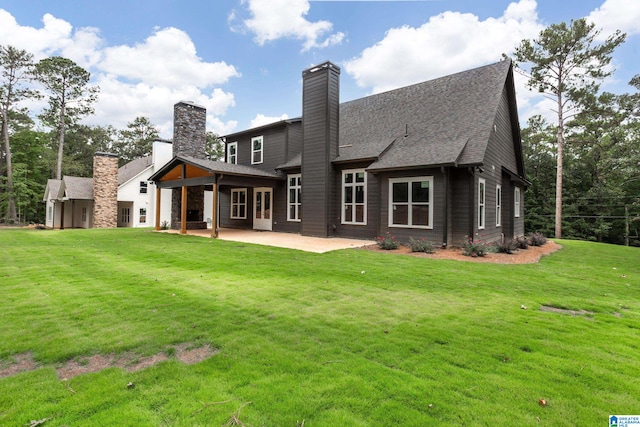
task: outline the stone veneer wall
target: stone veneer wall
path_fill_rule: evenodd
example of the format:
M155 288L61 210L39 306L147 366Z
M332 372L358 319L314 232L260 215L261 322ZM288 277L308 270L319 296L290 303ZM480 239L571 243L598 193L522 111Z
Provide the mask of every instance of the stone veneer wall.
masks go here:
M174 104L174 119L173 152L174 156L187 156L205 160L206 134L206 108L185 101ZM188 187L187 196L187 210L198 210L198 219L189 221L188 228L206 228L206 222L203 222L204 210L204 185L194 187ZM176 187L172 192L171 228L180 229L181 213L181 189Z
M94 197L93 224L94 228L117 228L117 214L118 168L118 156L113 154L96 152L94 156L93 163L93 187Z
M187 156L202 159L206 158L205 150L206 142L206 108L190 103L184 102L180 102L174 105L174 121L173 152L174 156Z

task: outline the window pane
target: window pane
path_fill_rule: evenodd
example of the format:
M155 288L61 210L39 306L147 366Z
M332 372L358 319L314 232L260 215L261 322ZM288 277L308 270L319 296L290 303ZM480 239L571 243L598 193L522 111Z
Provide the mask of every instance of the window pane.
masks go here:
M246 193L245 191L241 191L240 193L239 191L239 200L242 204L246 203Z
M429 203L429 181L421 181L419 182L412 182L412 202L416 203L418 202L422 202Z
M238 203L238 201L239 193L234 191L233 193L232 191L232 203L234 204Z
M352 187L346 187L344 191L344 202L349 204L352 203L353 199L353 192Z
M393 224L402 225L408 225L408 205L393 205L392 217L393 215L392 222Z
M289 186L292 187L296 185L296 179L297 178L293 177L289 179Z
M355 198L355 202L358 203L364 203L364 186L361 186L359 185L355 187L355 194L356 192Z
M344 218L345 222L351 222L353 221L352 216L353 212L352 209L352 205L348 205L346 206L345 207L345 213Z
M353 183L353 173L346 173L344 176L344 182L348 184L351 183Z
M245 218L246 216L245 209L246 209L245 205L239 205L237 209L240 218Z
M293 188L289 190L289 202L291 203L295 203L296 201L296 189L293 189Z
M429 226L429 205L412 205L412 225L419 226Z
M301 177L298 177L297 180L297 185L300 186L301 186Z
M363 183L365 179L365 173L363 172L358 172L356 175L356 182L361 183Z
M301 203L301 190L302 189L298 188L297 193L297 197L296 201L297 203Z
M480 203L484 203L485 197L484 192L485 194L485 185L482 181L479 186L479 195Z
M264 206L265 204L264 213L264 218L266 219L270 219L270 203L271 201L270 192L265 192L264 195Z
M362 223L364 222L364 206L362 205L356 205L356 215L355 222Z
M257 151L261 150L262 141L259 139L254 139L253 142L253 150L256 151Z
M400 203L404 202L404 203L408 202L408 183L404 182L399 182L397 183L393 183L393 195L392 199L394 203Z
M234 218L239 216L238 211L238 206L236 205L232 205L232 215L230 215Z
M262 193L257 191L256 196L255 216L256 219L261 219L262 217Z

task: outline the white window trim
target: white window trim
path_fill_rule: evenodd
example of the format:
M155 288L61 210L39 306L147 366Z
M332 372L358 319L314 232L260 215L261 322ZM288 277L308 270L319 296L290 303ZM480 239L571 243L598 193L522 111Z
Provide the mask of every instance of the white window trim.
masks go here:
M502 203L502 187L499 183L497 186L496 184L496 227L500 227L501 225Z
M238 143L236 142L232 142L228 144L227 145L227 160L226 158L227 163L232 164L237 164L238 156L238 152L237 147ZM231 155L231 147L235 147L235 154Z
M348 169L342 171L341 192L341 224L352 225L367 225L367 172L363 169ZM355 179L356 173L364 173L364 183L357 183L357 185L363 185L364 189L363 218L363 222L349 221L345 221L345 195L347 186L352 191L356 184ZM345 184L345 175L350 174L350 173L354 174L354 182L349 184ZM351 204L354 208L352 218L355 218L355 208L356 204L355 199L355 193L354 191Z
M433 229L433 192L434 180L433 176L422 176L419 177L393 178L389 179L388 206L389 204L388 227L399 228L426 229ZM416 182L420 182L425 181L429 182L429 225L412 225L412 211L411 207L413 206L411 190L411 183ZM399 224L393 224L393 183L408 183L408 219L409 225Z
M300 212L302 200L298 200L297 203L293 202L296 206L297 219L295 218L291 218L291 207L292 203L291 198L291 189L302 189L302 185L297 185L298 179L301 178L301 174L291 174L287 176L287 221L294 222L301 222L300 216L301 212ZM292 187L290 184L292 178L296 180L296 185Z
M480 230L485 229L486 221L486 180L483 178L479 178L478 185L478 229Z
M248 206L247 199L247 188L233 188L231 189L230 198L230 219L246 219L247 217L247 210ZM244 206L245 206L244 212L244 216L234 216L233 213L233 205L234 207L233 198L233 193L239 193L244 192L245 196L245 198ZM238 202L237 204L238 206L242 205L242 203ZM238 196L238 200L240 199Z
M251 138L251 164L261 164L263 163L264 141L263 136L259 136ZM257 141L255 140L260 140L260 150L254 150L254 141ZM259 161L255 161L255 153L260 153L260 159Z
M514 215L517 219L518 218L520 217L521 201L521 192L520 187L515 187L514 192Z

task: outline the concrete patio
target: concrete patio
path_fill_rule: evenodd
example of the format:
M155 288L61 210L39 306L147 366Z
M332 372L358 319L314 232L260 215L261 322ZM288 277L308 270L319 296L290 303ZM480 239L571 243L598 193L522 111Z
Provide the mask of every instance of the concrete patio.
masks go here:
M323 238L304 236L297 234L266 231L261 231L223 228L219 230L218 239L239 242L293 249L317 253L322 253L335 250L353 248L358 248L369 245L374 244L374 240L361 240L335 237L329 238ZM211 238L211 229L202 229L200 230L188 230L187 235ZM164 230L160 232L174 233L178 233L178 230Z

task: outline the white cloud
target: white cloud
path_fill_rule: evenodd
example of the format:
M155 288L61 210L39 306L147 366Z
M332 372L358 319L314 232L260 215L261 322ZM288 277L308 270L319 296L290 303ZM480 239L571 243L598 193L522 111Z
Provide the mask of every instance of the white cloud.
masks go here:
M600 7L591 12L587 19L594 23L597 29L603 29L600 37L602 41L617 30L620 30L629 36L637 34L640 34L640 2L636 0L635 1L625 0L606 0Z
M278 117L274 116L266 116L262 114L257 114L255 118L251 120L249 128L253 128L272 123L288 119L289 117L286 113Z
M312 22L305 18L311 8L308 0L243 0L243 4L247 5L252 18L243 21L245 28L255 34L255 41L260 45L282 38L293 38L303 41L303 51L315 48L322 48L341 43L345 35L341 32L331 33L333 29L333 23L324 20ZM230 24L233 28L233 22L237 17L233 11L229 16Z
M227 133L235 129L237 122L233 121L224 122L216 116L224 114L228 108L235 105L234 95L216 86L241 75L234 66L223 61L208 62L199 57L191 39L184 31L174 28L155 29L143 42L130 46L125 45L108 47L97 28L87 27L74 29L71 24L50 14L44 15L42 28L21 26L9 12L0 8L0 39L5 43L33 53L36 60L55 55L67 57L92 73L92 84L100 85L100 92L94 115L88 116L83 122L92 125L111 125L117 128L122 128L139 116L146 116L159 128L163 137L172 138L173 105L182 100L192 101L207 108L208 129L220 133ZM42 101L38 104L30 104L36 114L43 105Z
M234 66L221 62L207 63L198 57L195 46L189 37L184 31L174 28L157 29L157 30L142 43L131 46L117 46L104 49L104 58L97 66L101 71L114 74L128 79L143 80L149 84L176 87L187 84L203 87L227 82L229 78L236 77L240 75Z
M488 18L482 21L474 14L448 11L432 17L424 24L417 28L406 26L388 30L383 40L363 51L360 55L344 64L346 70L361 87L371 87L374 94L380 92L464 70L499 60L502 53L510 54L523 38L535 38L544 27L538 20L535 0L520 0L509 5L500 18Z

